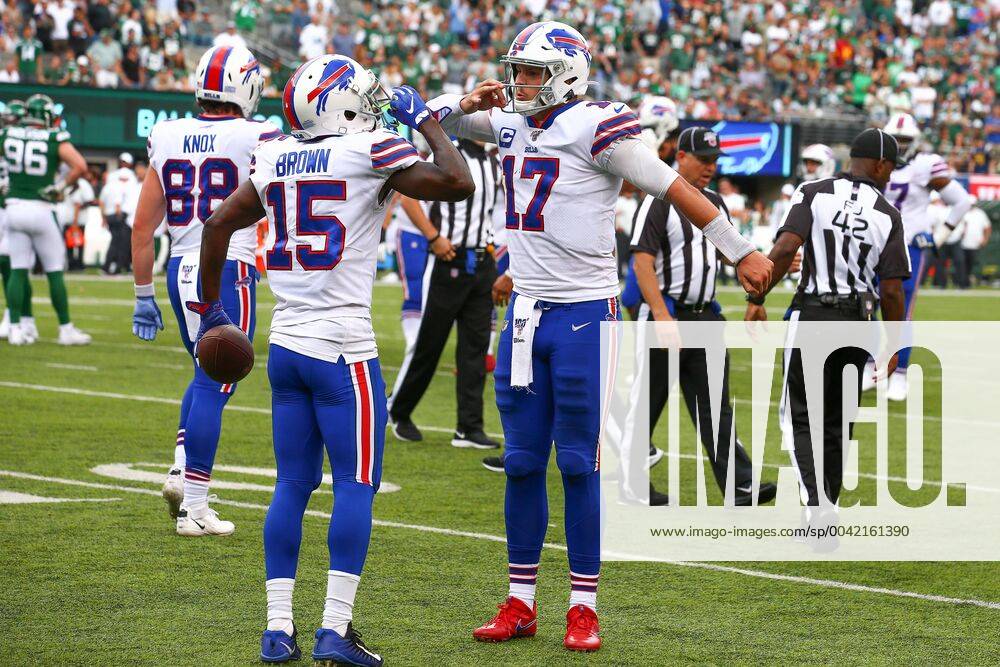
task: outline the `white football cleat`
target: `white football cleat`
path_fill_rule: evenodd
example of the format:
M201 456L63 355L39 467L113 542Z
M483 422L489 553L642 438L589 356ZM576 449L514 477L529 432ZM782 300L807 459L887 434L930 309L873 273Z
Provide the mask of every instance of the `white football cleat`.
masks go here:
M33 344L35 341L29 338L25 333L19 323L17 324L11 324L8 336L8 341L11 345L18 346L23 346Z
M234 523L219 519L217 512L206 505L197 512L192 512L185 507L181 507L178 514L176 525L177 535L195 537L200 536L223 536L232 534L235 529Z
M874 363L870 362L865 365L863 371L861 389L862 392L869 391L875 388L876 383L873 377L875 372L875 368Z
M891 401L902 401L907 398L908 388L907 378L905 373L895 372L890 376L887 397Z
M183 472L181 468L176 467L172 467L169 471L162 489L162 495L167 503L169 512L172 519L177 519L179 514L183 497Z
M90 343L92 339L90 335L83 332L78 329L71 323L60 326L59 333L58 344L68 346L86 345Z
M9 310L5 309L4 311L2 320L0 320L0 339L4 339L8 338L10 330L11 325L10 321Z
M25 337L29 339L31 343L37 342L40 336L35 321L33 317L22 317L20 321L21 329L25 336Z

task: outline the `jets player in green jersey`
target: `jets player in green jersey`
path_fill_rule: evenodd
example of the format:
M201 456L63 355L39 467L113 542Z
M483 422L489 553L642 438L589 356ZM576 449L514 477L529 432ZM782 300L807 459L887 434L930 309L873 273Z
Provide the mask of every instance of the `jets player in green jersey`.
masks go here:
M67 294L63 274L66 256L62 234L55 216L53 203L61 200L68 187L74 184L88 169L85 160L69 141L69 133L52 127L55 114L53 101L45 95L37 94L26 99L24 124L0 130L0 146L9 171L9 188L7 202L8 227L7 232L12 271L7 288L7 299L11 323L8 340L13 346L33 343L34 339L26 335L21 323L24 306L24 287L36 253L48 278L51 299L60 323L58 342L63 345L85 345L91 341L91 337L77 329L70 320ZM68 165L69 171L64 179L56 178L61 161Z
M7 226L6 199L9 186L9 178L6 161L0 155L0 277L5 295L11 272L11 268L6 231ZM21 328L26 336L37 339L38 335L33 316L31 303L32 293L30 281L24 281L24 305L21 318ZM26 111L24 101L15 99L7 102L0 116L0 129L20 124L23 120ZM0 339L7 339L10 327L9 309L5 308L0 323Z

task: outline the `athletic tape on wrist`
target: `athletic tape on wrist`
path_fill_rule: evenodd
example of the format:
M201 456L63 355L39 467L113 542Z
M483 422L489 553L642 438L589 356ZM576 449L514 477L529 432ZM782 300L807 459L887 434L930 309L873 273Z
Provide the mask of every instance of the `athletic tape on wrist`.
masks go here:
M707 239L728 259L735 264L748 255L756 250L755 246L742 236L738 231L729 221L725 215L721 213L707 225L702 230Z

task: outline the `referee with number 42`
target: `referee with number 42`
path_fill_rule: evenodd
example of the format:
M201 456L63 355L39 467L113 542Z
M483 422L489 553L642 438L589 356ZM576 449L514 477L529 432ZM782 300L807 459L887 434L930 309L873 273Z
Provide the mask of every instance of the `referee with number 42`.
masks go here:
M795 337L797 321L871 321L880 301L884 320L899 321L904 317L902 281L909 277L911 269L899 211L881 195L892 172L899 164L899 148L894 138L878 129L867 129L857 136L851 146L849 172L800 185L793 194L790 207L777 233L776 243L769 256L774 263L771 282L764 291L765 295L785 274L801 245L805 249L800 283L790 306L788 337ZM856 346L838 349L827 359L823 372L823 479L818 481L811 443L802 356L792 339L785 344L785 380L779 412L783 435L791 434L794 442L792 460L798 472L807 518L819 504L820 482L830 503L836 504L842 485L844 412L851 423L859 405L843 405L843 371L849 364L857 367L857 398L861 395L861 376L869 354ZM763 297L747 297L746 321L767 320ZM888 363L888 374L893 372L898 360L895 354Z

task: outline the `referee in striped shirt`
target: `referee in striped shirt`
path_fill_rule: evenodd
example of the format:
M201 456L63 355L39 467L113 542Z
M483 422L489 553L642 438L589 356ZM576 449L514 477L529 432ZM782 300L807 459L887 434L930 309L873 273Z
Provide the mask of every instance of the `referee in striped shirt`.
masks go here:
M799 287L791 303L789 337L794 337L796 321L870 321L880 302L884 320L899 321L905 316L902 283L911 273L900 213L881 195L893 170L900 165L898 145L893 137L878 129L866 129L852 142L849 171L832 177L802 184L795 191L769 258L775 263L771 281L764 294L784 275L800 246L805 250ZM817 479L809 428L805 379L800 351L791 339L785 346L785 380L779 412L783 432L793 434L793 463L798 471L804 497L808 498L805 518L812 523L823 512L811 512L819 503L821 488L830 503L836 504L841 490L843 473L842 428L845 417L852 425L859 405L843 405L843 370L851 364L858 370L856 396L861 396L861 376L869 356L866 351L855 347L837 349L826 361L823 372L823 480ZM746 321L765 320L764 296L747 298ZM896 355L888 363L888 374L896 368Z
M492 239L492 213L497 197L497 162L481 143L460 138L457 142L458 151L466 160L476 186L475 192L467 200L450 203L434 202L431 207L429 218L439 232L430 241L431 246L440 245L439 237L449 240L454 252L452 259L443 259L441 255L431 256L425 269L423 285L423 308L416 340L412 352L405 357L388 404L390 420L397 438L407 441L421 441L423 436L410 417L432 380L453 325L457 324L456 378L457 418L452 446L491 449L500 446L485 435L483 424L483 396L493 308L492 287L496 277L496 264L488 249Z
M648 196L636 212L631 249L634 259L634 269L644 302L639 311L638 321L674 322L678 321L720 322L725 320L714 297L721 256L700 230L668 202ZM702 442L709 455L714 475L721 490L725 495L730 454L730 443L734 441L734 501L736 505L752 505L752 463L741 443L733 435L734 424L729 392L729 362L726 356L718 415L714 415L705 347L679 350L679 383L690 417L699 421ZM717 160L722 154L717 135L706 127L692 127L684 130L678 139L675 168L680 176L697 188L728 217L729 213L720 195L706 187L716 173ZM668 350L654 348L649 350L650 428L651 434L666 403L669 391ZM760 485L757 503L767 503L775 497L777 487L770 482ZM650 505L667 504L667 498L651 488ZM677 329L668 329L672 343L680 344Z

